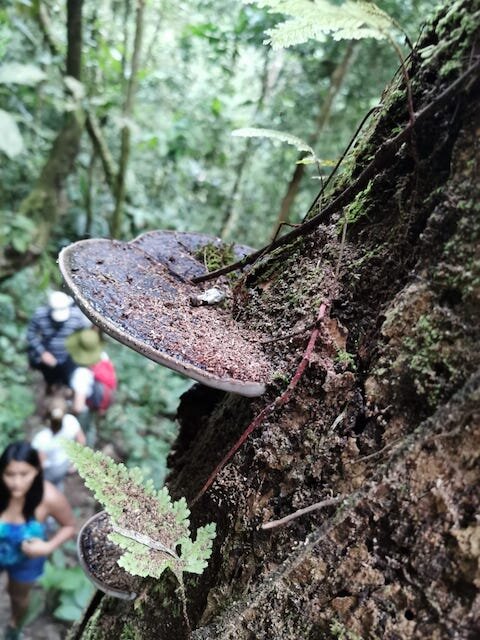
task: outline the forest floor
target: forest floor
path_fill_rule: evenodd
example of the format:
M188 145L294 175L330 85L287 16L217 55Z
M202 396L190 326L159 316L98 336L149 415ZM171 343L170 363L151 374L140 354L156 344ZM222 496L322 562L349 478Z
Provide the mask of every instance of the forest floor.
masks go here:
M54 618L52 611L53 607L46 604L39 614L24 630L24 640L64 640L73 623L64 623ZM71 505L76 517L76 527L77 533L85 521L97 510L95 501L91 493L85 486L79 474L75 473L66 477L65 486L65 494ZM8 623L10 608L9 600L6 591L6 574L0 574L0 635ZM26 429L28 438L38 429L41 424L40 416L34 415L28 422ZM45 601L46 592L39 584L33 588L38 592L40 598ZM77 563L76 556L71 552L65 552L72 567ZM0 636L0 640L4 637Z

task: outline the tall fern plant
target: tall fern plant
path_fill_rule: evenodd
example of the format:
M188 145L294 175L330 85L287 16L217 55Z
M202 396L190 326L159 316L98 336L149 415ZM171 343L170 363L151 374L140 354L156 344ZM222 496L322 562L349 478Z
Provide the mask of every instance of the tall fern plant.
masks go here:
M280 13L288 15L290 19L265 32L269 37L264 43L271 44L274 49L284 48L305 42L311 38L322 41L329 35L335 40L350 39L360 39L370 37L377 39L390 39L390 32L393 28L397 28L404 33L402 29L394 19L372 2L361 0L347 0L339 5L334 5L328 0L244 0L248 4L255 4L262 8L268 8L271 13Z
M409 103L410 117L413 118L413 110L410 91L410 85L402 51L392 35L393 30L398 30L403 34L411 49L411 42L402 27L390 16L373 2L365 0L346 0L338 6L327 0L243 0L247 4L255 4L262 8L266 8L272 13L279 13L287 15L289 19L266 31L267 38L263 43L271 45L273 49L285 48L303 43L312 38L318 41L324 41L329 35L335 40L373 38L379 40L386 39L395 50L400 60L407 87Z

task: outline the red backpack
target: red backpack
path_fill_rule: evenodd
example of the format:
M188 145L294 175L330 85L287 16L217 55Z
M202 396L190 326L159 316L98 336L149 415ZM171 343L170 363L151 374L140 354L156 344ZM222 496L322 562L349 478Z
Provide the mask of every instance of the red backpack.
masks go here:
M113 401L114 393L117 387L117 378L115 369L111 360L101 360L90 368L94 376L94 389L93 394L87 399L87 405L91 408L100 412L104 412L109 408Z

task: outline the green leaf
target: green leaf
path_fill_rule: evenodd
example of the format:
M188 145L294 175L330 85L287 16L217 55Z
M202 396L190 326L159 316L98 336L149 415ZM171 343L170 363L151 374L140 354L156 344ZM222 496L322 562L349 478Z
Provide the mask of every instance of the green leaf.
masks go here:
M12 62L5 64L0 67L0 83L8 84L35 85L46 78L45 72L35 65Z
M24 148L23 139L13 116L9 113L0 109L0 151L3 151L11 159L22 152Z
M297 161L296 164L300 164L307 165L314 164L317 162L317 158L311 155L307 156L305 156L305 157Z
M270 129L256 128L242 128L232 131L232 136L239 137L255 137L266 138L286 143L292 145L300 151L306 151L316 158L314 150L303 140L291 134L284 132Z
M93 585L89 582L85 582L82 587L78 589L72 594L74 601L82 610L86 607L90 600L92 596L95 589ZM84 579L87 580L87 579L84 575Z
M56 618L60 620L68 621L72 622L77 621L80 617L82 613L82 608L78 607L73 601L68 603L63 603L55 609L53 613Z

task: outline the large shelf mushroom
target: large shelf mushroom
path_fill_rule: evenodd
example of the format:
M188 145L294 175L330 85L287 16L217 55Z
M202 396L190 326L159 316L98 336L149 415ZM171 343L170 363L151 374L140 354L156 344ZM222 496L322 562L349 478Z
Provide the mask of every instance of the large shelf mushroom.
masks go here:
M266 384L270 378L271 368L258 342L258 336L234 320L229 312L220 305L191 304L209 287L191 284L190 279L205 273L206 269L201 258L202 247L215 245L221 249L222 241L207 235L166 231L150 231L130 242L102 239L81 240L63 249L59 256L59 266L68 289L84 313L107 334L149 358L180 373L209 386L247 396L257 396L264 393ZM239 258L249 253L249 247L234 245L235 256Z

